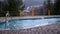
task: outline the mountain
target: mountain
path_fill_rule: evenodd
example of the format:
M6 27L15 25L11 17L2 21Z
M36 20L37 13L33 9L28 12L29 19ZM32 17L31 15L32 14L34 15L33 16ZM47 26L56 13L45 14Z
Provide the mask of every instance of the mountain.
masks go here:
M47 1L45 0L23 0L26 7L28 6L39 5L43 5L44 1ZM54 0L50 0L53 2L54 4Z
M36 5L43 5L43 2L47 0L23 0L23 2L25 5L25 7ZM5 0L0 0L0 1L4 1ZM53 1L54 0L52 0L52 1Z
M24 3L26 7L29 6L38 5L42 5L44 1L47 1L45 0L24 0Z

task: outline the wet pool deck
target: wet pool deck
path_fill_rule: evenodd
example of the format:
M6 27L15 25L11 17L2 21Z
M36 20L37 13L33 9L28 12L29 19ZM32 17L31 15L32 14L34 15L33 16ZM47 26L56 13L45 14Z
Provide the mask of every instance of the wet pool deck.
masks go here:
M60 34L60 22L58 23L56 23L44 26L35 27L33 28L25 29L13 30L0 30L0 34Z

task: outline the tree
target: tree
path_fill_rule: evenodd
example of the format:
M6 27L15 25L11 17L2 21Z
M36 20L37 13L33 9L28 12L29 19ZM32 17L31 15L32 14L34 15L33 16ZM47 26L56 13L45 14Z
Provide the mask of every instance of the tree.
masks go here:
M51 0L46 0L48 1L44 1L43 6L44 4L44 10L46 15L48 15L48 10L51 10Z
M47 8L47 14L49 9L50 11L50 15L52 13L53 9L53 4L51 0L47 0L47 6L46 4Z
M60 15L60 0L55 0L54 7L54 9L52 10L54 10L52 14L55 15Z
M44 15L47 15L47 4L45 0L43 4L44 8Z
M1 2L0 0L0 17L5 16L5 11L3 10L4 8L4 2Z
M50 10L51 4L51 0L47 0L47 6L48 10Z
M10 16L19 16L19 10L23 9L19 7L22 5L23 5L23 4L22 0L7 0L8 2L8 10L10 14Z
M9 11L11 17L12 16L19 16L19 10L24 10L25 5L23 4L22 0L5 0L4 2L0 1L0 16L5 16L6 12Z

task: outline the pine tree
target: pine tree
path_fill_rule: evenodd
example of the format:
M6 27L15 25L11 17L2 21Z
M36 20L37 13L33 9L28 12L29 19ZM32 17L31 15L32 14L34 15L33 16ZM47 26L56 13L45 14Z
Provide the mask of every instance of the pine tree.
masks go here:
M54 9L54 10L52 14L56 15L60 15L60 0L55 0Z
M10 16L19 16L19 10L23 8L20 8L21 4L22 6L23 4L22 0L8 0L8 10L10 14Z
M47 0L47 6L46 4L47 8L47 14L49 9L50 11L51 16L52 15L54 7L53 9L53 5L52 0Z
M45 10L47 16L48 14L48 10L51 10L51 0L46 0L44 3L46 10L45 8L46 12Z
M12 16L19 16L19 10L24 10L25 5L23 4L22 0L4 0L6 1L1 2L3 1L0 1L0 16L6 16L6 12L9 11L11 17Z
M1 2L0 0L0 17L6 16L5 15L5 11L3 10L4 8L4 2Z
M47 0L47 7L49 11L51 7L51 0Z

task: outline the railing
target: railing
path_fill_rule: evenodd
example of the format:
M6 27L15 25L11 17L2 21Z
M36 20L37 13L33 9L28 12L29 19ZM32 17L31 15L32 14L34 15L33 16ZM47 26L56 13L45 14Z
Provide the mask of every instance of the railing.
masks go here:
M20 16L43 16L43 15L46 16L46 15L49 16L51 15L51 10L46 11L48 12L42 11L35 11L33 8L28 14L26 11L26 15L23 13L24 12L20 10ZM3 14L3 16L0 12L0 17L5 17L7 15ZM42 12L44 13L41 13ZM24 14L25 15L23 15L23 14Z
M35 16L36 13L35 13L33 8L30 14L31 14L31 16ZM50 16L51 15L51 11L49 9L47 13L47 16ZM23 16L23 11L20 11L20 16ZM45 16L45 13L44 12L42 13ZM28 12L26 16L28 16ZM38 11L37 12L38 13ZM38 15L38 14L37 14ZM39 16L40 16L40 15Z

